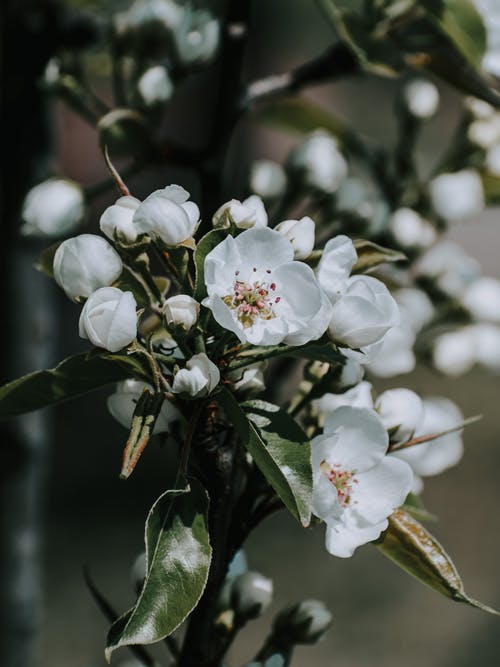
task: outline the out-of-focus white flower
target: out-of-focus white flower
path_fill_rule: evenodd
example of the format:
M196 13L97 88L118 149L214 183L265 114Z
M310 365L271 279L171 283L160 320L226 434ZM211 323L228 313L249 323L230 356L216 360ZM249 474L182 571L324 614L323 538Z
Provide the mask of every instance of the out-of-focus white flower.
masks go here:
M428 247L433 244L436 239L437 235L435 228L415 211L409 208L400 208L393 213L389 222L389 227L395 239L401 246L405 248L409 247L422 248Z
M298 220L286 220L278 224L274 229L286 237L291 243L294 250L294 258L299 260L306 259L311 254L314 247L315 237L315 223L310 217L306 216Z
M494 176L500 177L500 142L488 148L485 158L485 165L488 172Z
M144 103L149 107L155 106L166 102L173 95L174 87L167 69L161 65L156 65L149 68L143 73L139 79L137 86L140 95Z
M326 393L320 398L312 401L312 405L318 415L318 422L320 426L323 426L326 416L330 414L340 407L345 406L364 408L373 408L372 387L371 382L363 381L341 394Z
M375 408L386 428L389 432L391 441L396 442L408 441L413 435L423 418L423 406L422 401L416 393L406 388L398 388L396 389L388 390L379 395L375 402Z
M368 359L368 367L370 372L379 377L390 377L411 372L414 369L416 361L413 349L415 341L415 334L410 328L404 325L400 325L392 328L384 337L380 346L372 357Z
M185 189L177 185L171 185L154 192L143 201L134 213L133 221L140 233L146 233L154 238L158 238L169 247L174 247L186 241L192 237L198 225L199 219L199 208L194 202L188 200L190 195Z
M403 465L393 465L397 458L386 456L389 441L387 431L377 414L372 409L345 407L340 408L326 418L324 434L312 439L313 493L313 513L327 523L326 538L326 548L331 554L341 557L350 557L356 548L379 537L380 533L388 527L387 517L404 502L412 483L412 471L402 460L397 462Z
M113 247L103 238L92 234L84 234L68 239L59 246L55 254L53 265L54 277L59 286L63 289L70 298L87 297L99 288L111 285L122 273L123 265L120 257Z
M327 193L333 193L338 189L341 183L347 175L348 169L346 161L339 149L337 140L324 130L317 130L307 137L291 154L289 160L290 168L300 174L304 184L314 189Z
M56 237L63 236L77 227L85 213L83 189L77 183L64 179L54 178L45 181L33 187L27 194L23 203L21 216L25 224L22 229L22 233L28 235L38 234L43 236Z
M228 375L232 381L235 392L249 396L260 392L265 389L265 381L264 374L265 364L264 362L260 362L247 367L244 369L234 371Z
M137 227L133 222L134 213L140 204L140 200L130 196L125 196L119 198L114 205L108 207L101 216L100 221L100 229L106 236L112 240L116 238L125 243L132 243L137 239L138 233Z
M474 117L481 119L485 119L491 117L496 112L493 106L486 102L478 98L472 97L466 97L464 101L465 107L472 113Z
M453 173L444 173L434 178L429 184L431 203L437 214L450 223L459 222L477 216L483 211L485 203L482 181L477 171L470 168Z
M103 287L92 293L83 307L79 321L79 337L90 340L95 346L103 348L111 352L116 352L127 346L137 337L137 327L136 302L132 292L124 292L117 288L109 287Z
M218 384L220 380L220 373L218 367L209 359L205 353L200 353L191 357L186 363L186 368L179 370L174 377L172 388L173 393L185 394L195 398L199 398L210 394Z
M230 222L240 229L247 229L255 227L266 227L268 223L268 218L263 201L258 195L251 195L241 203L239 200L233 199L225 203L217 210L212 219L214 227L228 227Z
M394 452L390 456L407 462L412 468L414 476L412 491L419 494L423 487L422 477L436 475L457 464L463 456L463 444L461 430L440 437L429 442L423 443ZM448 399L439 397L431 397L423 399L424 416L421 424L415 432L415 437L435 434L452 428L463 422L463 416L457 405Z
M407 327L417 333L434 318L435 309L430 299L424 291L418 288L407 287L409 288L400 288L393 293L394 298L399 307L402 325Z
M500 327L492 324L474 324L469 327L470 333L474 341L476 361L484 367L493 372L500 372Z
M427 276L435 279L440 289L452 296L460 296L464 289L480 275L481 269L478 261L466 253L462 247L453 241L445 240L438 243L426 252L418 261L415 267L417 274Z
M354 359L349 359L348 357L343 366L340 376L337 381L337 386L341 389L354 387L356 385L363 379L364 373L364 369L360 362Z
M339 235L329 240L324 247L320 261L316 270L316 275L319 283L333 303L347 287L351 270L357 260L357 254L351 239L344 235Z
M403 93L405 102L409 112L418 119L430 119L436 112L439 105L439 92L436 86L430 81L418 78L410 81L405 85Z
M120 424L129 429L132 423L133 414L137 403L145 388L149 388L153 394L153 387L144 382L132 379L129 379L117 384L115 392L108 397L107 402L107 406L110 413ZM178 410L170 401L165 400L162 406L153 430L153 434L169 432L173 422L179 420L181 416Z
M465 327L461 329L440 335L435 340L433 346L433 364L437 370L449 376L453 377L461 375L469 371L473 366L476 360L475 347L475 342L469 327Z
M467 136L470 142L486 150L495 144L500 140L500 115L494 114L487 118L475 119L469 126L467 132Z
M180 294L169 298L164 302L163 310L168 326L181 327L186 333L195 325L198 319L200 308L200 304L194 299L188 295Z
M178 57L183 64L188 66L208 63L213 59L217 51L220 40L220 23L209 11L202 9L194 9L187 7L184 12L182 23L173 34L175 40Z
M483 68L491 74L500 77L500 6L496 0L473 0L474 4L481 15L486 29L487 43L486 51L483 57L482 64Z
M119 35L123 35L132 31L143 31L150 34L152 30L163 35L168 35L176 31L180 27L184 14L185 10L173 0L135 0L128 10L124 12L116 14L114 19L115 29Z
M331 625L332 621L332 615L325 605L320 601L312 599L306 599L289 608L285 608L276 618L274 624L274 628L282 636L290 638L292 644L313 644L319 641ZM263 667L284 667L283 663L276 663L276 666L270 665L266 662ZM260 667L259 663L252 663L246 667Z
M333 339L352 348L360 348L380 341L391 328L399 324L400 317L397 305L386 286L380 281L370 276L351 276L345 290L333 305L332 317L329 326L329 332Z
M278 163L271 160L262 159L253 161L251 167L249 181L251 191L265 200L278 198L284 193L286 186L286 173L282 166Z
M461 301L464 306L476 320L496 323L500 323L500 280L490 277L480 277L469 285L465 290L462 296Z
M273 583L271 579L265 577L261 574L256 572L248 571L236 577L232 584L231 605L238 617L249 619L256 618L266 611L272 602L273 594Z
M306 264L293 260L293 247L283 235L268 228L254 228L244 232L235 238L230 235L207 255L205 261L205 279L208 295L203 304L211 309L215 319L221 326L234 332L242 342L249 342L255 345L274 345L283 342L290 345L300 345L320 337L326 330L331 313L331 307L327 297L321 289L311 269Z

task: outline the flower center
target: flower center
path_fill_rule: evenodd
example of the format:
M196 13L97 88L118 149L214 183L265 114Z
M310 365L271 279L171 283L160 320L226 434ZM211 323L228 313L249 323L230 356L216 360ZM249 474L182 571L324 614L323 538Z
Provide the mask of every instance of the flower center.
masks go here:
M273 309L274 305L280 303L281 297L275 295L276 284L270 280L241 281L238 277L240 271L235 271L235 278L231 292L222 298L225 304L232 310L234 310L237 318L244 328L250 328L254 323L256 318L267 320L274 319L276 315ZM268 269L266 273L270 274L272 270ZM252 271L257 272L256 267Z
M356 470L351 471L343 470L339 464L334 464L332 468L325 460L320 464L320 469L327 478L337 490L338 499L342 507L347 508L351 502L354 485L358 484L358 481L355 476Z

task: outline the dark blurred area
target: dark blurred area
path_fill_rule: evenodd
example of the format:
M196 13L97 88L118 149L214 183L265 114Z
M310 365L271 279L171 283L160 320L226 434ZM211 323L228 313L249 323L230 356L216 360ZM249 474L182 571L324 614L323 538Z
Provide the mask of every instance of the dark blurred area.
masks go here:
M40 634L36 652L36 667L104 667L104 643L108 624L96 607L84 583L82 567L88 565L95 581L120 613L134 601L130 567L143 547L143 522L152 503L164 489L173 465L169 450L152 441L133 476L125 482L118 479L122 449L127 434L107 413L106 400L111 388L54 409L45 477L45 493L35 502L43 512L42 582L43 586ZM252 658L274 613L285 604L311 596L325 601L334 614L334 623L326 639L317 646L298 650L293 664L320 667L493 667L500 662L500 620L443 598L402 572L368 545L347 560L332 558L323 547L323 529L302 530L283 512L266 521L249 540L246 551L251 567L275 579L275 601L270 611L243 631L230 655L231 664L240 665ZM445 395L458 403L466 417L481 413L484 419L465 431L466 455L458 467L426 482L424 497L427 507L440 518L431 528L455 561L471 596L500 609L499 559L500 449L499 378L477 370L461 379L444 379L422 368L413 374L374 383L378 390L406 385L422 395ZM248 80L286 70L319 53L333 37L314 4L294 0L256 0L246 70ZM89 186L107 177L95 130L61 104L51 105L47 128L36 130L41 119L35 114L4 119L3 130L25 139L29 130L36 138L16 145L25 160L40 133L54 144L50 162L59 173ZM395 81L362 76L355 80L316 87L307 92L363 133L384 142L393 141ZM216 68L210 68L184 83L171 111L171 133L185 133L193 143L201 141L211 119L210 104L217 78ZM296 138L243 121L238 128L231 150L232 197L241 194L249 160L255 156L283 159ZM42 282L53 308L54 331L49 352L50 364L87 347L77 336L79 308L44 276L28 268L22 275L29 285ZM490 209L481 219L467 226L455 227L450 234L481 262L485 274L500 278L498 212ZM423 166L437 162L456 121L457 94L439 83L442 98L441 111L423 133L419 157ZM132 177L127 182L133 194L140 198L173 181L196 191L196 180L188 173L163 166ZM11 207L5 217L12 220L21 195L39 176L38 163L10 173ZM94 201L84 231L97 231L100 213L118 196L111 190ZM10 77L23 78L29 58L6 51L3 64ZM103 97L109 99L107 75L96 66L93 83ZM110 13L113 3L87 3L98 13ZM166 658L163 646L153 648L159 660ZM128 657L124 649L112 661L117 664ZM198 113L200 94L207 116ZM42 103L36 99L32 106L42 113ZM39 73L28 74L33 86Z

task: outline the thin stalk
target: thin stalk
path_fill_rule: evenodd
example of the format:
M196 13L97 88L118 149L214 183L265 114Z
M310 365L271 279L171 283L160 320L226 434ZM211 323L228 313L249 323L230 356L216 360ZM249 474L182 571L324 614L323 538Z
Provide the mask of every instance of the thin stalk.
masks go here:
M111 174L112 178L113 178L118 189L123 196L130 196L130 191L122 179L120 175L114 166L110 158L107 145L103 145L102 150L103 156L107 167Z

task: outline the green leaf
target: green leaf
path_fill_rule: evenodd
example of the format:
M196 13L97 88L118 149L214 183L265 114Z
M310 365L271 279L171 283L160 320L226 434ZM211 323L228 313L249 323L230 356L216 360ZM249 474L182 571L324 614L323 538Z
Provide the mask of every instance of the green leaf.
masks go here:
M218 400L262 473L294 517L305 526L310 524L312 497L312 476L310 444L306 435L294 420L277 406L263 401L249 401L240 405L231 393L225 389L218 394Z
M204 277L204 264L207 254L217 246L221 242L225 239L229 232L227 229L214 229L207 233L197 244L194 254L194 260L196 272L194 298L198 301L203 300L207 295Z
M39 261L35 266L36 269L49 277L53 278L54 276L53 267L54 257L57 250L63 241L60 240L54 243L42 251L39 257Z
M376 545L380 551L397 565L426 585L445 596L455 601L461 602L494 614L500 614L497 611L469 597L465 592L462 581L451 559L436 539L415 519L402 509L396 511L390 516L388 529Z
M145 528L146 559L147 563L144 585L135 605L111 626L107 637L106 659L110 660L112 653L119 647L137 644L149 644L157 642L168 636L182 623L198 602L206 585L211 559L211 550L207 525L208 497L204 489L196 480L192 479L187 489L166 491L155 503L149 513Z
M402 261L407 259L403 253L387 248L378 245L370 241L360 239L353 242L358 258L352 270L352 273L364 273L384 263Z
M229 370L236 370L264 360L276 357L289 357L322 361L332 364L345 363L345 358L341 353L333 342L322 339L308 343L302 346L292 347L284 345L260 347L253 347L241 353L230 363Z
M99 388L107 384L133 377L148 381L148 377L137 360L131 356L102 353L93 354L84 353L67 358L53 369L36 371L15 380L0 388L0 419L4 419L66 401Z
M407 497L404 504L401 509L403 510L419 521L428 522L437 522L437 517L429 512L426 508L420 496L410 493Z

